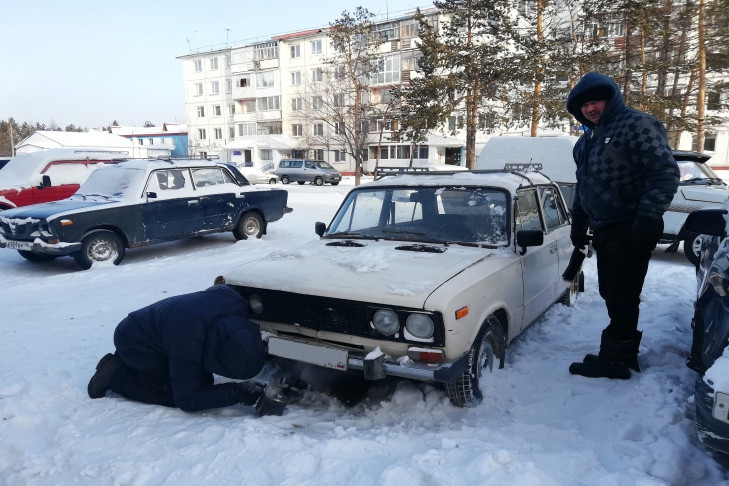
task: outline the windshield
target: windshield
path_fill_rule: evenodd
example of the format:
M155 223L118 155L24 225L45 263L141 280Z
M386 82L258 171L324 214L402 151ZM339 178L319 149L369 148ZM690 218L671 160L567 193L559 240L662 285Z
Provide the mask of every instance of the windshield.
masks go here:
M680 172L680 183L723 183L722 179L709 167L705 164L687 160L679 160L677 162Z
M98 169L91 173L89 177L81 186L73 197L77 197L86 198L92 196L99 196L116 199L134 199L140 197L142 188L146 178L146 171L142 169L117 166L110 166Z
M315 161L314 163L319 167L323 169L333 169L333 167L329 164L327 162L321 161Z
M349 194L324 237L333 238L370 238L439 243L459 243L495 246L508 244L507 193L499 189L478 187L415 187L409 186L358 190Z

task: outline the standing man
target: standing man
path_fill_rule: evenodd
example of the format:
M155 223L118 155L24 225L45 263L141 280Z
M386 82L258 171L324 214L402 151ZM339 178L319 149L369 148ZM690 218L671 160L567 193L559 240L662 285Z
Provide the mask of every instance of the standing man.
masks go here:
M266 351L258 326L247 319L247 304L244 298L230 286L216 285L206 290L167 298L131 313L119 323L114 332L115 353L106 355L100 360L88 385L89 398L102 398L110 390L129 399L141 402L179 408L188 413L237 404L255 406L263 394L263 386L253 382L240 382L214 383L214 374L233 379L245 380L256 376L265 365Z
M589 244L588 227L593 231L592 243L596 253L600 296L605 300L610 322L602 332L599 355L588 354L582 362L571 363L570 373L590 377L630 379L630 369L640 372L637 358L642 332L638 331L640 297L651 254L663 233L663 216L678 188L679 172L662 123L650 115L627 107L616 83L605 75L593 72L585 75L570 92L566 109L581 123L588 128L573 148L577 183L572 210L571 240L575 247L582 248Z

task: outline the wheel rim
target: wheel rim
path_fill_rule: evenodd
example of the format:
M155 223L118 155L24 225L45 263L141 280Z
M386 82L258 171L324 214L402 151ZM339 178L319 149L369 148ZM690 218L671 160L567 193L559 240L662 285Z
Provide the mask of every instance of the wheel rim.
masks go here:
M485 368L488 367L488 371L492 373L493 369L494 357L495 353L492 345L490 339L488 339L488 336L485 336L479 349L479 353L477 359L477 378L480 378L483 374Z
M699 255L701 251L702 239L700 235L694 238L691 243L691 250L693 251L694 255L698 256Z
M87 252L87 256L93 261L100 262L114 260L118 257L119 253L115 243L109 239L105 238L96 238L88 245Z
M323 180L320 178L316 178L315 183L315 184L320 186L323 185Z
M260 231L260 223L256 218L250 217L246 218L243 224L243 229L246 236L256 236Z

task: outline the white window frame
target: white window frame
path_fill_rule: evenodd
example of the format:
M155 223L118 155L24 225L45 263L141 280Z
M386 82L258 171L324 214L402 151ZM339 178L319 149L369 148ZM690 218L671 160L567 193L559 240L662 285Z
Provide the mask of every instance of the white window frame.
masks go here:
M201 83L195 83L194 86L195 92L195 96L202 96L203 94L203 84Z
M256 73L256 88L271 87L275 87L275 71L267 71Z
M206 129L204 128L199 128L198 131L198 137L200 140L204 140L207 139L206 134Z
M321 67L311 68L311 79L312 83L318 83L323 81L323 70Z
M292 86L296 86L301 85L301 71L297 70L298 71L293 71L289 74L291 74L291 84Z
M292 98L292 111L302 111L303 109L303 102L304 102L303 98L299 97L294 97L296 98Z
M280 96L270 96L266 97L260 97L256 99L256 107L257 111L265 111L280 110Z
M321 54L322 52L322 42L319 38L319 40L314 40L310 41L311 51L312 54Z
M210 70L218 70L218 58L216 57L214 57L209 59L210 63L209 62Z
M215 117L220 117L221 115L221 106L219 105L213 105L212 110L212 116Z
M292 124L292 136L296 137L300 137L303 136L303 125L301 124Z
M324 124L322 123L316 123L312 125L312 134L315 136L323 136L324 134Z
M217 127L219 128L214 128L214 139L219 140L223 139L222 134L222 128Z
M210 88L211 86L211 94L214 95L218 95L220 92L220 85L219 81L215 80L217 81L211 81Z
M202 60L200 59L195 59L194 61L193 59L194 71L197 72L202 72Z
M301 46L300 44L290 45L290 57L291 59L295 59L300 58L301 52Z
M197 106L197 117L200 118L204 118L205 116L205 107L203 106Z

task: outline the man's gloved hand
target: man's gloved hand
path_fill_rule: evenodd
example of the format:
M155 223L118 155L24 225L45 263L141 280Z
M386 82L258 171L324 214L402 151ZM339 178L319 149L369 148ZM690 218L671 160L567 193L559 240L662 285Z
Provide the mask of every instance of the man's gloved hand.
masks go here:
M640 250L649 252L654 250L663 233L663 229L664 227L662 219L655 219L642 217L638 217L634 222L631 229L632 240L635 247Z
M590 239L588 235L588 227L582 226L578 226L572 225L570 232L570 239L574 247L580 249L585 248L589 245Z
M233 398L240 404L251 406L255 405L264 393L265 385L257 382L248 381L246 382L238 382L233 384Z

